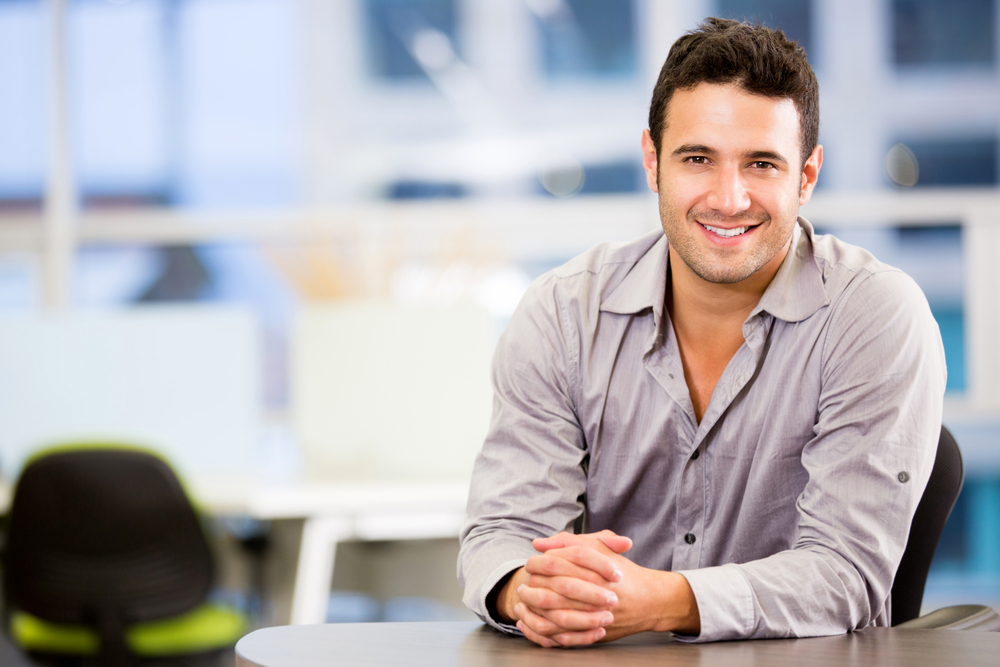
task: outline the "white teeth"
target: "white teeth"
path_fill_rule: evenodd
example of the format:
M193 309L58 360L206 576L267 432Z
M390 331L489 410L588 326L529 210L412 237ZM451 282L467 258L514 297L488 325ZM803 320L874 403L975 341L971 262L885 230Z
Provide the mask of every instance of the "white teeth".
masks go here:
M722 237L733 237L745 233L749 228L748 226L730 229L715 228L707 225L702 225L708 230Z

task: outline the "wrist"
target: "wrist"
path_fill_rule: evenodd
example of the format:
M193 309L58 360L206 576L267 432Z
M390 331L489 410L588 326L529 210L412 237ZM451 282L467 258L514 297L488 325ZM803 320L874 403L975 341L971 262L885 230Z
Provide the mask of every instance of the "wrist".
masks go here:
M692 589L684 576L674 572L662 572L660 603L655 614L651 615L653 619L652 630L659 632L673 631L683 634L697 635L700 631L700 615L698 609L697 602Z
M524 568L522 567L514 571L507 579L498 593L496 599L496 616L502 623L509 624L515 624L517 620L514 610L515 606L520 602L520 597L517 592L518 587L526 582L528 576Z

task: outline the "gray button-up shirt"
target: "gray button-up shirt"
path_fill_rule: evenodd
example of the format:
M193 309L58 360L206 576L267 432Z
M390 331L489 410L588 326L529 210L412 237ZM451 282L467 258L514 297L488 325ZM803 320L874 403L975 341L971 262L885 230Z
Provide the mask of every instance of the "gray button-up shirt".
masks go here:
M700 640L827 635L890 622L890 588L904 549L910 522L932 468L940 429L946 372L939 331L922 293L909 276L830 236L815 236L809 223L800 218L787 257L743 327L745 341L719 379L701 422L696 421L673 329L664 307L668 262L667 241L659 231L626 245L603 244L539 278L524 297L498 344L492 372L495 394L491 428L475 465L458 563L467 605L491 624L485 598L499 581L535 553L530 540L565 530L591 532L608 528L635 541L626 557L643 566L681 572L692 586L701 616Z

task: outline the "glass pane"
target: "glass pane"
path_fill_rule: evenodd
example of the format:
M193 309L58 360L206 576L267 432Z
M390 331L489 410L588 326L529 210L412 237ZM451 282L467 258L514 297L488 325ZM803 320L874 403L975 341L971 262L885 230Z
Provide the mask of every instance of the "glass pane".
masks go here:
M637 73L637 55L635 17L632 3L618 0L526 0L528 7L536 17L541 39L542 70L546 76L553 79L606 78L629 78Z
M46 166L46 55L47 33L44 6L40 1L0 2L0 210L29 206L37 209L44 189Z
M807 0L718 0L718 16L732 19L758 22L771 28L782 30L788 38L802 46L810 57L811 64L816 65L812 48L811 2Z
M175 3L165 0L144 0L136 2L111 4L102 0L79 0L72 5L68 17L68 57L70 77L70 105L73 126L78 185L85 204L118 202L133 203L165 203L171 199L172 169L169 85L168 19Z
M453 0L365 0L366 33L368 48L369 66L372 74L377 77L397 80L416 79L428 80L416 56L421 38L432 38L424 43L431 50L443 35L450 43L450 48L456 51L456 19L455 4Z
M990 65L995 62L996 4L993 0L894 0L892 5L894 22L894 60L899 65L922 64L957 64Z
M71 6L68 23L72 125L79 184L85 205L124 206L167 204L228 207L289 205L300 197L301 126L299 85L301 64L297 59L299 22L295 4L277 0L134 0L126 3L97 0L76 0Z
M0 312L37 308L40 291L37 255L26 253L1 253L0 258Z
M996 137L950 139L916 138L906 140L893 146L886 155L886 172L890 181L903 186L969 186L996 185L998 181L998 160L1000 156L1000 143Z

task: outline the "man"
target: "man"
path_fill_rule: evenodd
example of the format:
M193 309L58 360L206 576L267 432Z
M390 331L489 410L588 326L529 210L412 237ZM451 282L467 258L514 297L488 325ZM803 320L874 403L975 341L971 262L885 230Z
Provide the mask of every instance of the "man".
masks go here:
M489 623L548 647L581 645L647 630L672 631L683 641L826 635L890 622L890 591L915 509L930 473L941 422L945 372L940 336L925 299L911 279L860 249L820 235L796 213L813 192L824 155L818 139L818 86L802 50L777 31L711 18L673 45L656 85L642 147L648 185L658 196L663 230L626 245L601 245L536 280L499 342L493 365L495 394L493 422L474 471L458 569L467 604Z

